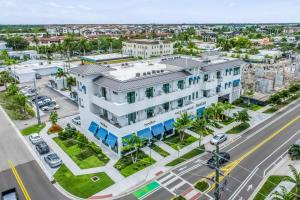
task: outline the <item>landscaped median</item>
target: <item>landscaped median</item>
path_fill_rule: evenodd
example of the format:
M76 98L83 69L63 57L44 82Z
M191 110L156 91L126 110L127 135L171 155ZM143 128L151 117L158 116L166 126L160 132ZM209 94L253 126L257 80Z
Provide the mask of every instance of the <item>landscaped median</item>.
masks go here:
M156 162L155 160L151 158L142 151L140 150L136 150L138 151L134 152L130 155L125 156L125 155L121 158L118 161L114 166L117 170L119 170L122 175L126 177L127 177L155 163Z
M104 172L98 173L90 174L75 176L72 173L65 165L62 165L54 175L54 177L55 181L59 183L65 190L72 194L81 198L87 198L93 195L114 184L113 180L105 173Z
M194 149L187 153L172 161L167 164L166 166L175 166L192 158L201 154L205 151L205 148L203 144L202 146Z
M197 141L197 138L194 137L186 134L185 138L181 142L179 134L175 134L177 135L174 135L165 139L164 138L164 143L165 143L173 148L173 149L178 150L184 148L184 147L189 145Z
M58 137L52 138L70 158L82 169L93 168L102 166L106 165L109 161L109 159L102 151L99 146L92 142L89 142L87 138L81 133L68 125L67 126L64 131L60 132Z
M40 133L43 128L45 128L46 124L44 123L39 124L41 125L36 124L28 127L22 130L21 132L23 136L25 136L35 133Z
M250 124L248 123L242 123L238 125L227 131L226 133L231 134L238 134L250 127Z
M266 198L277 186L278 185L284 180L285 176L277 176L273 175L275 176L270 176L266 181L262 187L258 192L254 198L253 200L262 200L266 199Z

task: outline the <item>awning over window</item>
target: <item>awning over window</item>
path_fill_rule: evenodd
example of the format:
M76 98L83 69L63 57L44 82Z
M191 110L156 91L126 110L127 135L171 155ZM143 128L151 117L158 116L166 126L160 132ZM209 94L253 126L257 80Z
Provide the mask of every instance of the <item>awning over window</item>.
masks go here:
M164 126L166 130L167 131L171 130L175 127L173 125L175 121L174 119L169 119L171 120L168 120L164 122Z
M205 107L200 107L202 108L198 108L197 111L197 115L198 117L202 117L205 110Z
M152 137L153 137L151 133L150 128L146 128L146 129L141 130L137 132L138 136L143 139L149 139L147 140L152 139Z
M162 123L158 123L160 124L157 124L151 127L151 130L154 136L156 136L164 133L165 131L164 127Z
M99 126L98 125L98 124L93 121L92 121L88 129L88 130L94 134L97 132Z
M127 146L128 145L127 141L131 139L132 135L133 134L128 134L130 135L127 135L123 137L122 136L122 140L123 146Z
M117 138L114 134L110 133L109 132L107 139L106 138L106 142L110 147L114 147L117 143Z
M96 136L101 139L104 140L105 140L108 134L108 131L105 129L101 127L100 127L97 132Z

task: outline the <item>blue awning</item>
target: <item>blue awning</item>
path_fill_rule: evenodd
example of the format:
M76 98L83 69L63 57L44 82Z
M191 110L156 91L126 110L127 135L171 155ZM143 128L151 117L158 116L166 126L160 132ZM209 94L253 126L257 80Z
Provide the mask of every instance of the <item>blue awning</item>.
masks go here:
M154 136L156 136L164 133L165 131L164 127L162 123L158 123L160 124L157 124L151 127L151 130Z
M88 129L89 131L95 134L97 131L99 126L98 125L98 124L93 121L92 121Z
M165 120L164 124L166 131L172 130L174 127L173 125L175 121L174 119L171 119L166 121Z
M202 108L198 108L196 112L197 112L197 116L199 117L202 117L205 109L205 107L200 107Z
M189 81L192 81L194 79L191 77L190 76Z
M114 147L117 143L117 138L114 134L110 133L109 132L107 139L106 138L106 142L110 147Z
M234 84L239 84L240 80L241 79L236 79L238 80L234 80L233 83Z
M106 140L105 139L108 134L108 131L105 129L101 127L100 127L97 132L96 137L101 138L102 140Z
M131 139L132 135L133 134L129 134L129 135L122 137L122 140L123 146L127 146L128 145L126 141Z
M194 81L198 80L197 79L197 77L194 77Z
M189 116L190 120L194 120L195 118L195 116L193 115L191 115Z
M138 136L143 139L149 139L147 140L152 139L152 137L153 137L151 133L150 128L146 128L146 129L141 130L137 132Z

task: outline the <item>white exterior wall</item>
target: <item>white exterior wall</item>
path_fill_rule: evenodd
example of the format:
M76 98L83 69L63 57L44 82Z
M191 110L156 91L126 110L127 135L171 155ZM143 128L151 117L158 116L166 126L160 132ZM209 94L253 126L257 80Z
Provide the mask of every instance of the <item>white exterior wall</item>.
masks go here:
M80 75L76 80L86 86L86 95L82 92L78 91L79 98L82 100L79 106L82 127L86 134L92 134L88 130L90 124L93 120L102 127L115 134L118 138L119 151L121 148L121 138L127 135L138 131L173 118L175 119L179 117L181 113L186 112L195 115L198 108L205 107L217 102L219 96L229 95L229 103L240 97L240 86L236 87L233 87L233 81L236 80L241 79L241 69L239 75L233 75L233 65L231 75L226 75L225 69L221 71L222 79L217 79L216 72L202 73L200 75L200 79L198 84L189 85L189 78L181 79L185 81L185 89L181 90L177 88L178 80L171 81L170 93L165 94L162 90L162 84L153 86L154 88L154 98L147 98L145 95L145 88L141 88L136 90L131 90L136 92L136 96L135 103L131 104L127 103L127 92L121 92L116 95L110 89L106 88L108 100L94 95L101 92L100 87L94 84L92 81L97 76L90 76L83 78ZM151 118L147 119L145 109L151 107L155 107L154 113L158 113L158 106L170 101L171 103L169 111L158 114ZM121 128L98 116L100 107L107 110L109 120L114 115L117 119L117 121ZM137 112L136 123L129 125L127 115L134 112ZM197 92L199 94L197 100L196 98L187 104L189 95ZM177 109L177 100L181 98L185 98L183 107ZM211 95L207 97L203 97L203 90L210 90ZM220 93L216 93L216 87L221 83L221 89ZM204 74L209 74L209 81L204 82ZM231 87L225 88L225 83L227 83L231 81ZM162 91L160 95L158 91ZM79 88L81 87L79 83Z

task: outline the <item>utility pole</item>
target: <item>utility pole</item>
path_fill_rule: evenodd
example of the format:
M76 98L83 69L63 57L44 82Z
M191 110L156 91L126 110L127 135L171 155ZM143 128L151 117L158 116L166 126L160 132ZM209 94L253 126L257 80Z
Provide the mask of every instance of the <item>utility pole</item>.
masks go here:
M216 150L215 154L216 158L216 164L215 171L216 175L215 182L216 185L214 194L215 196L215 200L219 200L220 196L219 180L220 173L219 169L220 171L219 166L220 168L219 163L219 145L217 142L216 146Z
M37 95L38 97L36 83L36 78L34 78L34 83L35 97L35 101L36 111L37 115L38 125L41 125L41 121L40 116L39 109Z

